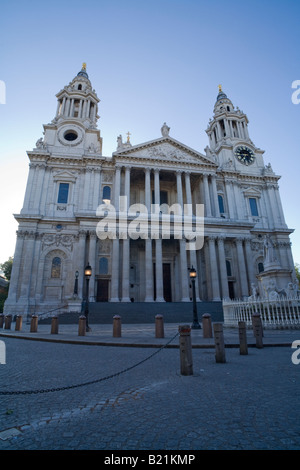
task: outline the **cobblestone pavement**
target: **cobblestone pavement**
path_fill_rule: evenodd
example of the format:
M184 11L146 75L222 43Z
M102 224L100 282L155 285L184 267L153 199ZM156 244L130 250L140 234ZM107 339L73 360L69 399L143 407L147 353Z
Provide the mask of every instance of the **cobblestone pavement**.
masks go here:
M180 375L179 349L164 349L142 348L56 343L1 337L6 346L6 364L0 365L0 390L34 390L68 386L99 379L123 370L159 351L148 360L134 368L115 377L89 385L57 392L0 396L0 450L7 450L76 450L84 449L125 450L171 450L232 449L300 449L300 393L300 366L292 363L291 358L293 350L289 347L266 347L262 349L250 348L248 356L241 356L237 348L226 348L226 364L216 364L214 349L192 349L194 375L187 377Z

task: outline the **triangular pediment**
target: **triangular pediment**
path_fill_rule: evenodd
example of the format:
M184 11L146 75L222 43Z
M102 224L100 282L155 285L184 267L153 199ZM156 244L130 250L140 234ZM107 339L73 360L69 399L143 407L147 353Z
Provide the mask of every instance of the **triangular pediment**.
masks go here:
M144 160L165 161L181 163L189 163L202 165L217 166L216 162L212 159L207 158L207 157L170 137L164 137L146 143L120 149L113 154L115 157L120 156L131 158Z
M54 176L54 180L58 181L58 180L62 181L62 180L66 181L75 182L76 178L76 176L72 173L67 170L61 170L63 171L58 171Z

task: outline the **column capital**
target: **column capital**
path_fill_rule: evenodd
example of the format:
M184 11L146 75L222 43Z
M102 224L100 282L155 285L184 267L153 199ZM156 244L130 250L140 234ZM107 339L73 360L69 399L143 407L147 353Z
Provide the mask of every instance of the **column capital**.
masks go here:
M242 245L243 241L244 241L244 237L240 236L242 237L236 237L234 241L235 241L236 245L238 245L238 246Z
M226 239L226 236L224 235L218 235L217 238L218 243L220 244L221 242L223 245Z
M90 240L91 239L96 239L97 237L96 231L89 231Z
M86 238L87 232L86 230L79 230L78 234L80 239L84 239Z

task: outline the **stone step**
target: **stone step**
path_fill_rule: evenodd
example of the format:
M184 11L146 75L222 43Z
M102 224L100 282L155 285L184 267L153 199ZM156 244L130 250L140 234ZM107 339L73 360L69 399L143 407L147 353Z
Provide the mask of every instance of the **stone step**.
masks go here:
M169 302L158 303L154 302L144 303L145 302L137 303L108 303L105 302L101 303L91 302L89 305L89 324L107 324L112 323L113 315L120 315L122 319L122 323L132 324L153 323L157 314L161 314L164 318L164 322L169 323L191 323L193 319L193 306L192 302ZM197 308L198 318L201 323L202 314L209 313L213 322L223 322L223 315L222 302L197 302ZM80 314L76 313L68 312L59 315L59 323L64 324L77 324ZM47 324L51 324L51 318L40 319L39 323Z

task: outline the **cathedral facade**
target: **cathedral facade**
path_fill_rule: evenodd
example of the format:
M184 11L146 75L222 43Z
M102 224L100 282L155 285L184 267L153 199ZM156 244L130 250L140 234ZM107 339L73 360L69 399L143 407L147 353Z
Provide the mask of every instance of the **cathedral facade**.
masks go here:
M248 298L264 268L264 241L267 236L274 248L280 268L294 276L294 267L289 236L292 231L286 225L278 187L279 176L275 174L270 164L265 164L262 150L256 146L249 137L247 116L233 104L220 87L207 129L208 145L202 154L170 136L170 128L164 122L157 139L137 145L131 144L129 132L127 138L117 137L117 149L110 157L102 156L102 138L97 125L99 100L84 66L72 81L57 94L57 107L54 119L44 126L44 135L36 143L36 147L29 152L29 172L23 208L15 217L18 223L16 246L8 299L5 305L5 313L29 314L46 312L64 306L70 310L75 309L88 294L89 302L189 302L192 296L189 274L192 267L197 270L196 295L198 301L217 301L230 298ZM200 244L193 249L189 246L191 242L186 234L179 236L171 222L169 236L164 236L161 226L170 206L182 208L181 218L188 214L192 223L200 219L204 224ZM140 215L140 207L145 208L143 221L147 224L136 224L135 236L129 236L129 227ZM90 281L86 285L84 271L88 263L92 269ZM157 229L154 235L150 232L154 221ZM111 220L115 221L115 230L111 231Z

